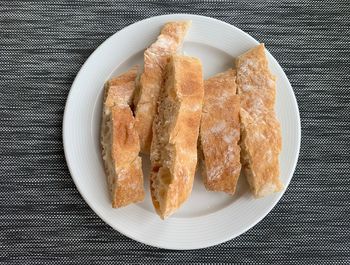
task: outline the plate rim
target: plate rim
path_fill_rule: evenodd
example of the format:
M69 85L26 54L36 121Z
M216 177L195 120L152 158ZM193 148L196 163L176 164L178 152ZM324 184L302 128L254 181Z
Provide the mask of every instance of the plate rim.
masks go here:
M62 125L62 136L64 153L67 166L72 179L77 189L84 200L97 216L112 228L125 236L143 244L163 249L180 250L189 250L206 248L226 242L244 233L252 228L268 215L280 200L286 191L294 174L299 159L301 142L301 126L299 106L292 86L282 67L266 48L266 51L279 67L280 67L285 78L292 90L292 102L295 107L296 123L296 138L297 147L289 179L285 183L285 189L279 193L276 200L267 207L268 209L265 213L258 217L253 223L242 230L237 235L231 234L220 240L211 240L210 242L200 243L196 245L194 243L191 248L187 246L183 248L179 247L171 247L158 244L152 241L148 241L143 238L137 238L131 234L116 228L108 219L103 217L102 213L92 204L86 194L82 192L77 180L72 173L74 171L73 166L70 161L70 155L67 151L68 134L67 115L67 110L72 98L72 93L80 76L84 71L88 64L98 52L104 48L112 38L114 38L122 31L126 31L130 28L154 19L166 18L173 19L191 19L191 17L198 17L204 19L213 20L217 23L234 28L242 33L258 44L259 42L250 35L239 28L233 25L218 19L212 17L186 13L176 13L172 14L168 14L150 17L140 20L125 27L116 32L103 41L88 57L80 68L70 88L65 104Z

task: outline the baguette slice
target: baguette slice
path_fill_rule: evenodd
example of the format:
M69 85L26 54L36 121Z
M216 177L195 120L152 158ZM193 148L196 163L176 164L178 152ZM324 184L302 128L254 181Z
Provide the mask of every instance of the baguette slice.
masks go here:
M101 130L101 138L102 156L112 201L112 207L115 208L125 206L131 203L142 201L144 197L143 179L141 158L138 156L140 149L139 139L135 127L134 117L129 105L132 101L132 97L135 87L135 81L137 74L137 68L135 67L129 71L116 78L111 79L106 83L105 90Z
M246 176L253 194L257 197L262 197L281 190L284 187L279 178L280 173L279 168L279 155L282 143L280 125L275 115L274 108L276 89L275 78L270 72L265 52L264 44L261 44L237 58L236 62L238 91L240 96L241 102L240 118L241 118L241 136L242 161L243 171Z
M152 136L152 126L157 107L157 103L161 87L163 71L168 60L171 55L176 54L181 47L185 36L191 23L190 21L179 21L177 22L170 22L164 25L155 43L152 44L144 53L144 70L140 78L139 89L134 101L135 109L136 126L140 139L142 153L149 153Z
M243 171L246 177L252 192L255 197L262 197L281 190L284 187L279 178L280 173L279 168L279 161L278 156L281 149L281 144L280 125L272 111L267 111L257 117L248 113L244 108L241 108L240 114L242 131L241 132L241 143L242 153L241 157L242 161Z
M151 193L152 200L157 213L163 219L174 213L189 196L192 190L197 161L197 145L204 92L203 89L202 68L199 60L195 58L176 55L171 57L166 69L164 85L159 100L158 111L154 120L153 127L153 137L151 147L151 156L152 170L150 179Z
M200 137L200 143L202 154L202 175L205 186L207 190L216 191L221 191L233 195L235 191L241 168L240 159L240 148L238 144L240 137L240 131L239 112L240 108L239 97L236 93L236 70L228 70L209 79L204 82L204 99L202 116L201 120Z

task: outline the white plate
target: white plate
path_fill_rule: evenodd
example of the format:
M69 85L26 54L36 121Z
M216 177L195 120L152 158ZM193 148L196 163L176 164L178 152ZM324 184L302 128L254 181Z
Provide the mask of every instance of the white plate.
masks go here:
M282 192L260 199L254 199L248 191L244 178L240 178L238 190L233 197L220 193L207 192L197 174L192 195L179 211L164 222L155 214L148 190L148 178L149 166L148 157L144 159L145 184L147 192L145 202L118 209L112 209L107 189L99 148L99 130L101 111L103 83L109 78L123 72L136 63L142 64L143 52L156 38L164 22L176 20L192 20L193 24L186 38L183 49L185 54L199 57L202 61L205 78L232 67L233 58L255 46L258 42L247 34L233 26L218 20L201 16L178 14L150 18L131 25L116 33L99 46L82 67L73 84L66 105L63 126L63 137L66 160L73 179L80 193L92 209L109 225L128 237L152 246L171 249L194 249L212 246L236 237L248 230L268 214L284 193ZM300 121L297 103L291 86L282 69L269 52L268 57L272 72L277 76L277 94L276 111L281 124L283 139L283 149L280 156L281 166L281 178L286 188L292 177L297 161L300 144Z

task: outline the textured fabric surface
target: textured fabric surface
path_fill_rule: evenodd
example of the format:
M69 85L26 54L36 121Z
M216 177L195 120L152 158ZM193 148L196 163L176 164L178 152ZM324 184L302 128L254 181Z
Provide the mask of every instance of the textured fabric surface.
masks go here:
M67 0L33 1L2 0L0 4L0 120L0 264L123 264L132 263L155 264L221 263L260 264L350 264L350 65L350 5L347 0L321 1L184 1L71 1ZM279 203L267 217L252 229L234 240L206 249L190 251L171 251L153 248L134 241L115 231L98 218L83 200L73 183L66 165L62 145L62 120L65 103L72 82L80 67L97 46L113 33L134 22L152 16L171 13L192 13L214 17L235 25L265 44L284 69L292 84L299 104L302 126L302 142L299 162L291 184Z

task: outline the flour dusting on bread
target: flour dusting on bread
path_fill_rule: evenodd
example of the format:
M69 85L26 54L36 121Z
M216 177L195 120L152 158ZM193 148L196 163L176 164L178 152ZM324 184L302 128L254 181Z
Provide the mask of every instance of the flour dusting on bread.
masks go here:
M241 99L241 108L240 112L241 124L241 139L243 171L246 176L251 189L253 193L256 197L261 197L281 190L283 186L279 178L280 173L279 168L279 154L281 150L281 132L280 125L275 114L274 109L276 90L275 78L269 70L264 45L261 44L237 58L236 62L238 91Z
M138 67L133 67L128 71L107 81L104 90L101 130L101 153L112 203L112 207L117 208L142 201L145 195L143 184L142 162L139 153L150 154L151 165L150 184L151 199L157 214L163 219L169 217L185 203L191 193L199 155L201 161L200 166L203 182L207 191L224 192L230 195L235 194L241 170L245 176L252 192L255 197L262 197L281 190L283 186L280 179L279 156L282 147L281 128L274 109L276 94L276 79L270 71L263 43L236 58L235 68L219 73L204 81L201 62L198 58L180 55L185 36L191 26L191 21L175 21L164 24L157 39L144 51L144 68L138 80Z
M202 163L202 175L205 187L211 191L221 191L230 194L234 194L239 176L241 167L240 160L240 148L238 144L240 136L239 111L239 98L236 94L236 71L232 69L212 77L204 82L204 91L205 91L200 133L200 146L203 160Z
M143 175L141 167L141 158L138 156L140 149L139 139L136 131L134 118L130 106L135 88L135 82L137 74L137 67L134 67L127 72L119 76L108 81L105 86L105 90L101 128L101 141L102 157L107 178L108 187L112 201L112 207L116 208L125 206L131 203L142 201L144 197L143 180Z
M134 98L136 125L140 140L141 150L145 154L149 153L152 137L152 126L154 117L156 112L159 95L163 78L163 72L168 60L172 55L176 54L181 47L185 36L191 24L191 21L178 21L166 23L163 27L160 34L155 42L148 48L144 51L144 70L140 78L138 96Z

